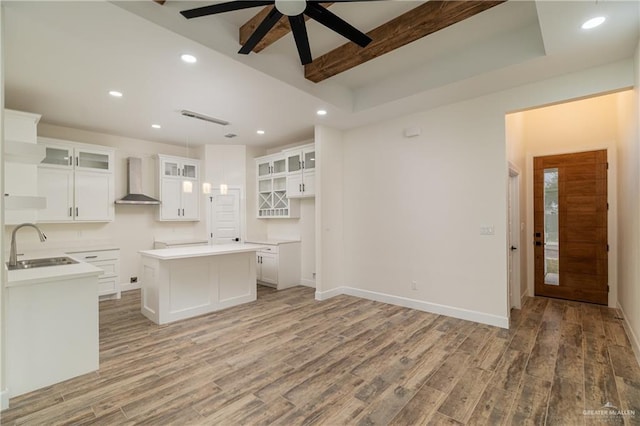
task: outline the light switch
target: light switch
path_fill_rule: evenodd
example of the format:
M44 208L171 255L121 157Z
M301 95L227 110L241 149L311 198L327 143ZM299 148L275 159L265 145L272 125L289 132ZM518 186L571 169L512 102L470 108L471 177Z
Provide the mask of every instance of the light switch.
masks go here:
M484 225L480 227L480 235L494 235L495 233L494 226L490 225Z

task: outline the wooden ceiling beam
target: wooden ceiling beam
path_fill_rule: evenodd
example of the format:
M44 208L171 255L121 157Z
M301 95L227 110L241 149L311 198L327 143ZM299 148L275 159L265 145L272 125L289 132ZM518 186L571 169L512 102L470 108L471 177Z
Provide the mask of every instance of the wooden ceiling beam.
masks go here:
M253 52L259 52L284 36L288 34L291 30L287 16L283 16L256 46L253 50ZM248 21L241 26L239 30L239 44L244 45L260 23L261 23L274 6L267 6ZM323 3L325 7L329 7L333 2ZM305 21L309 19L305 14Z
M469 1L430 0L425 3L374 29L367 34L374 40L363 49L351 41L315 59L312 63L305 65L305 78L313 82L317 83L405 45L505 2L507 0L491 0Z

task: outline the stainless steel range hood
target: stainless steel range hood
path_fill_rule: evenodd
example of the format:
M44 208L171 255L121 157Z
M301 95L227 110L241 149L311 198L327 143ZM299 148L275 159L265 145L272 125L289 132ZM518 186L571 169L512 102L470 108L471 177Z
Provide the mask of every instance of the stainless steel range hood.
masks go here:
M160 205L160 201L146 195L142 194L142 158L130 157L128 159L128 194L121 199L114 202L118 204L153 205Z

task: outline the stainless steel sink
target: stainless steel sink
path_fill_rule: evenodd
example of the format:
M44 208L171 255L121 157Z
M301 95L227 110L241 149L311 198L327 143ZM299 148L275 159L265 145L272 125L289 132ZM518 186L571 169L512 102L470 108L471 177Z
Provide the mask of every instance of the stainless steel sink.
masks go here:
M52 257L50 258L45 258L22 260L16 262L18 263L14 266L9 265L9 261L7 263L8 270L16 270L38 268L40 267L57 266L75 264L79 262L69 257Z

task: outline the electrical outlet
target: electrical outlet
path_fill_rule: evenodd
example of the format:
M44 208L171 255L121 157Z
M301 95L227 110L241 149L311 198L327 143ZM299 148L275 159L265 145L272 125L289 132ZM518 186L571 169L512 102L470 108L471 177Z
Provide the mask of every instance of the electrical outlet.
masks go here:
M138 279L138 278L134 276L135 277L130 277L130 283L137 283Z
M417 283L415 280L411 282L411 289L413 290L417 290Z

